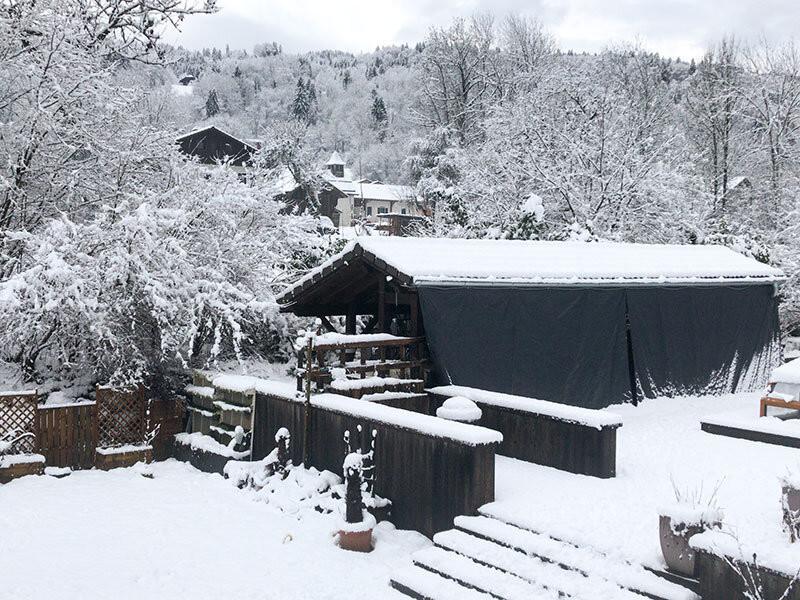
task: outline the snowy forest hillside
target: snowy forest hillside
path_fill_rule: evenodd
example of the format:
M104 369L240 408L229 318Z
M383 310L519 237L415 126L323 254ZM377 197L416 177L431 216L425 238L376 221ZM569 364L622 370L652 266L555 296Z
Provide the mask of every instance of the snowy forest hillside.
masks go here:
M164 29L198 12L214 12L213 2L102 0L11 1L0 4L0 352L8 371L31 382L79 375L98 380L164 380L184 366L252 355L286 359L296 324L278 313L274 298L284 285L342 245L313 214L288 214L274 197L274 173L287 167L312 191L326 156L337 149L359 177L413 185L436 211L420 235L724 244L783 268L791 278L783 290L783 327L788 330L800 324L800 276L797 201L800 184L800 52L795 46L724 38L702 60L686 62L649 53L645 48L616 46L598 55L575 54L558 46L538 20L522 16L457 18L412 46L388 47L358 55L332 50L292 55L270 40L246 52L217 47L195 52L163 45ZM224 167L210 173L179 154L173 140L179 133L210 124L263 144L252 181L246 185ZM196 79L186 87L177 82L186 73Z

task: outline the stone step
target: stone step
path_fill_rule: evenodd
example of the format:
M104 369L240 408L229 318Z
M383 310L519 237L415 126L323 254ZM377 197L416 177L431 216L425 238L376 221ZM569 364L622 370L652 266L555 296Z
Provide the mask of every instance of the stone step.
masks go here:
M661 600L696 600L697 596L692 591L674 583L667 581L642 567L619 558L609 556L592 548L580 547L486 515L476 517L457 517L454 524L458 530L500 545L526 555L536 557L593 578L600 578L618 586L637 593L639 597L644 597Z
M553 563L468 534L462 531L452 530L438 534L434 538L435 543L443 548L460 554L478 563L492 568L569 597L599 600L643 600L644 596L632 592L596 575L587 576L577 571L565 569Z
M457 582L464 586L487 594L499 600L556 600L560 597L558 593L504 571L479 563L464 555L435 546L416 552L413 556L414 564Z
M463 586L457 582L415 565L397 571L393 574L390 584L394 590L417 600L494 600L492 596Z

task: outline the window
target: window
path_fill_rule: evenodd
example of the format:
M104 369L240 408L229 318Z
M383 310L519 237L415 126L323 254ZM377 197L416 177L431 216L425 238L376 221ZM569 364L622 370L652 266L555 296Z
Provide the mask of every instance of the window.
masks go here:
M407 210L406 208L402 208L401 210L401 214L405 215L406 213L407 215Z
M366 206L366 215L368 216L372 216L372 207L368 206L367 208Z
M378 207L377 212L379 214L384 214L388 213L388 208L384 207Z

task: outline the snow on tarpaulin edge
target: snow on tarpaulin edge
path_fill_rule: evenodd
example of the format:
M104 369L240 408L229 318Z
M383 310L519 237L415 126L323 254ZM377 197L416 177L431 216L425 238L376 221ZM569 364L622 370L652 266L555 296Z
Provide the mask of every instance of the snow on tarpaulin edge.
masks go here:
M430 393L445 396L460 396L476 402L494 406L538 414L599 429L606 427L619 427L623 425L622 417L603 410L591 409L574 406L517 395L503 393L456 385L446 385L431 388L426 390Z
M500 432L483 427L450 421L428 415L329 393L313 395L310 403L316 407L343 413L356 417L375 421L389 425L393 425L435 437L446 438L473 446L478 445L501 443L504 439Z

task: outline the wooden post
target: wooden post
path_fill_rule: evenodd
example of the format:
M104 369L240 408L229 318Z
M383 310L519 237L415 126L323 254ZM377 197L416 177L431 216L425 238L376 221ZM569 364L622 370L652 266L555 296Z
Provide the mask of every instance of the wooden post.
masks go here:
M378 329L380 333L385 333L386 331L385 299L385 282L382 274L378 283Z
M419 331L418 304L418 297L416 294L412 294L410 302L410 313L411 329L410 336L415 337L420 336Z
M312 366L313 338L309 337L306 352L306 379L305 400L304 423L303 463L307 469L310 465L311 421L311 374Z
M356 319L355 306L351 304L348 308L348 311L346 315L345 333L348 335L352 335L356 334Z

